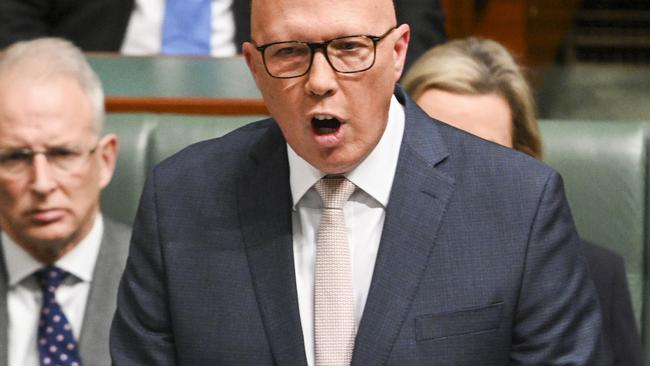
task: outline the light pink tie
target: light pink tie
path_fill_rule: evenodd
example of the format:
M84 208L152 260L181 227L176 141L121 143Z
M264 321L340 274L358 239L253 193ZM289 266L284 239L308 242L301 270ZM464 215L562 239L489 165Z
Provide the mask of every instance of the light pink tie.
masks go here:
M348 199L355 189L354 184L341 176L325 177L316 183L315 188L321 197L322 203L321 219L317 240L314 299L315 353L316 366L348 366L351 360L356 332L355 328L351 262L345 222L343 208Z

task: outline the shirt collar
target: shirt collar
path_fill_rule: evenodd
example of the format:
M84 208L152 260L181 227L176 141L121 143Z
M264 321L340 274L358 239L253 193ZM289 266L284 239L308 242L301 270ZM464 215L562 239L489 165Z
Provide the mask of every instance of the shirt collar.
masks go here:
M55 265L83 281L87 282L91 282L93 272L99 251L104 228L102 215L98 214L91 230L82 241L69 252L55 263ZM8 278L10 287L16 285L35 272L45 266L33 257L4 232L0 232L0 238L4 255Z
M390 104L387 126L378 144L368 156L353 170L345 175L353 183L385 207L387 206L394 177L404 130L405 122L404 108L393 94ZM305 194L315 183L325 175L302 158L287 144L289 166L290 170L290 183L294 209Z

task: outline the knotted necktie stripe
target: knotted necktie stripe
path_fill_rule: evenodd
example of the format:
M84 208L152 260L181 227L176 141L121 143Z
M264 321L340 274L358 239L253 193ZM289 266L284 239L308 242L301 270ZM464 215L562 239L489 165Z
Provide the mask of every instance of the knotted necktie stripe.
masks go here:
M356 187L351 182L342 177L331 178L325 177L314 186L322 200L322 209L317 241L314 298L315 354L316 358L316 366L342 366L350 364L356 332L355 328L351 262L343 207Z

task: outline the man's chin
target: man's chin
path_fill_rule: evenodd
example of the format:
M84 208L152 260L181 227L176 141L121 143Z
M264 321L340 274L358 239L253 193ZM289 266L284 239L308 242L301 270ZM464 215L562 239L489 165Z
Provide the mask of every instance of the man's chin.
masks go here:
M315 161L310 163L324 173L331 175L348 173L354 169L364 159L360 158L351 159L350 157L338 152L327 154L323 154Z
M56 248L65 246L66 243L70 242L73 236L73 232L66 223L59 222L41 226L34 226L25 231L21 241L29 243L34 246L37 246L43 249L47 247Z

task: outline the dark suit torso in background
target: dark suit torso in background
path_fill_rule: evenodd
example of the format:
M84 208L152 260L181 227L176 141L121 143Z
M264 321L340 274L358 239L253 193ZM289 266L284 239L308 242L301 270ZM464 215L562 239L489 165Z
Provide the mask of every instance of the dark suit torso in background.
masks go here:
M425 52L433 47L446 41L447 37L444 26L445 22L444 14L440 0L395 0L396 9L398 24L403 23L409 24L411 28L411 34L406 59L405 70Z
M1 0L0 5L0 49L5 47L16 41L46 36L55 36L69 39L84 51L116 51L120 50L134 4L134 0ZM406 64L409 65L424 52L435 45L445 41L444 18L440 0L395 0L398 23L409 23L411 27L411 39L408 50ZM250 40L250 9L248 0L235 0L232 5L235 23L235 44L240 53L242 43Z
M94 271L83 321L79 343L80 355L85 366L107 366L111 364L108 346L108 338L111 320L115 309L117 287L126 261L130 236L130 228L110 220L104 216L104 230L100 249ZM7 276L2 248L0 246L0 366L7 366L8 357L7 348L7 330L8 324L7 301Z
M534 159L480 139L429 118L398 90L398 99L405 104L406 124L373 276L356 339L352 365L521 365L589 365L601 328L597 297L579 251L579 241L566 203L559 175ZM118 295L118 308L111 332L111 351L115 365L306 365L294 270L289 172L286 143L277 125L271 119L244 127L222 138L193 145L155 168L146 185L136 219L130 255Z
M641 340L639 336L630 297L623 258L615 252L589 242L583 241L582 249L590 269L591 275L595 284L602 310L603 324L603 357L609 360L607 364L619 366L644 366Z
M60 37L70 40L84 51L119 51L133 6L133 0L1 0L0 5L0 49L20 40L24 40L47 36Z

